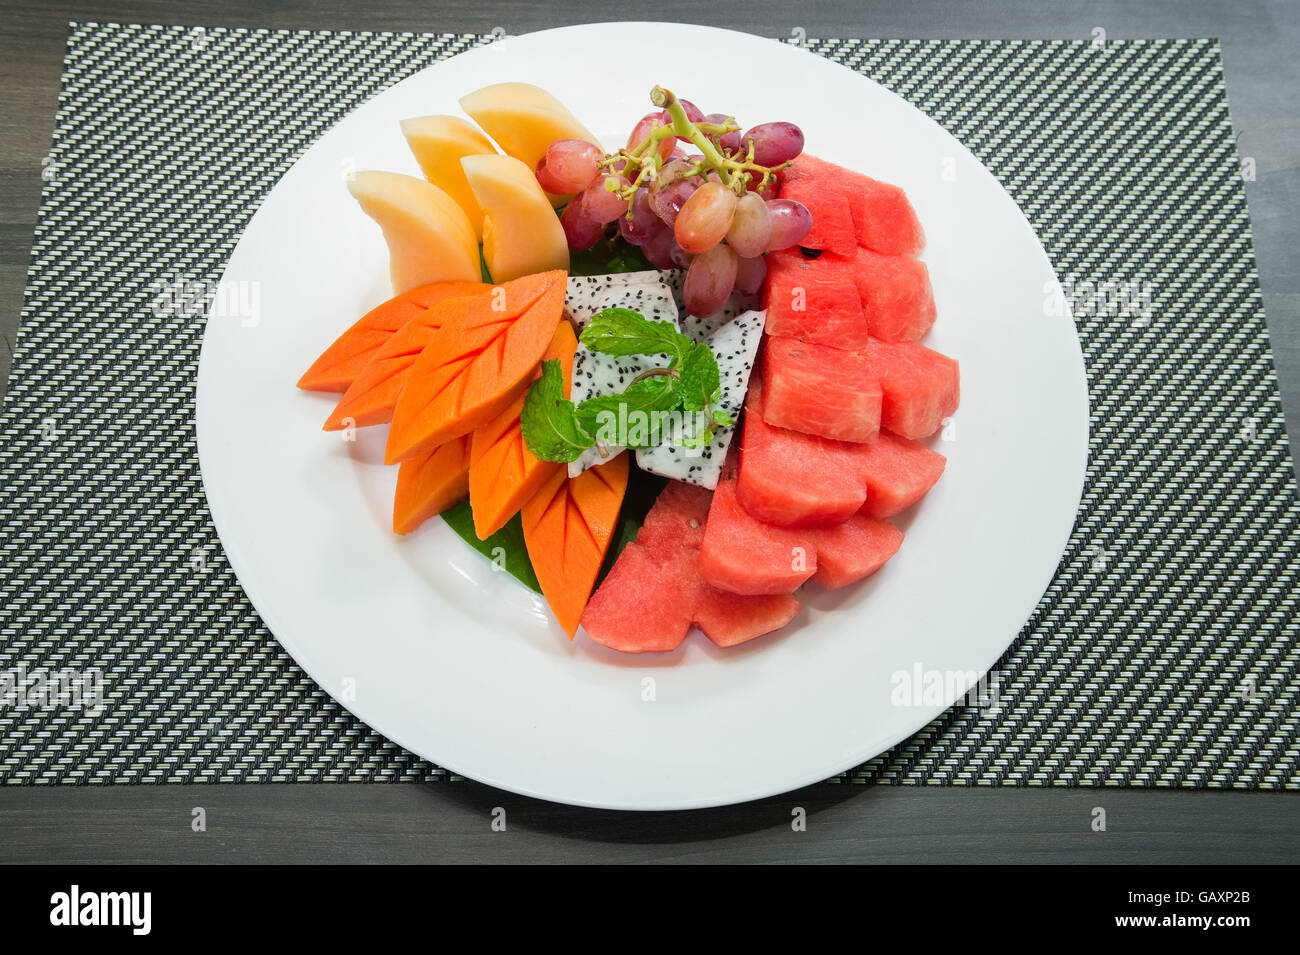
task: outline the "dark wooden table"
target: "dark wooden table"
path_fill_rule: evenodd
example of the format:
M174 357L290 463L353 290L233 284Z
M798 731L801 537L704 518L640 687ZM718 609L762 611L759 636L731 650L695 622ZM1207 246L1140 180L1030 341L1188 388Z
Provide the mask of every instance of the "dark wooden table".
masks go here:
M653 815L590 811L539 803L469 782L419 786L264 785L167 787L9 788L0 791L0 862L309 861L519 861L1244 862L1292 862L1300 856L1300 803L1294 795L1123 790L987 790L822 785L736 808ZM1100 26L1110 39L1217 36L1222 45L1230 104L1242 154L1254 158L1258 177L1246 184L1264 298L1285 410L1292 422L1300 415L1300 74L1300 15L1293 0L1157 0L1147 3L1022 0L799 3L747 0L721 4L657 0L448 3L440 0L329 0L323 3L216 0L6 3L0 33L0 377L7 378L41 188L42 160L49 150L68 20L278 28L521 33L567 23L635 19L694 22L783 37L800 28L809 36L955 38L1087 39ZM789 824L794 806L807 810L808 829L796 833ZM190 814L198 806L207 812L207 832L193 833ZM1096 806L1106 808L1107 832L1094 832L1090 824ZM506 810L506 832L490 827L496 807Z

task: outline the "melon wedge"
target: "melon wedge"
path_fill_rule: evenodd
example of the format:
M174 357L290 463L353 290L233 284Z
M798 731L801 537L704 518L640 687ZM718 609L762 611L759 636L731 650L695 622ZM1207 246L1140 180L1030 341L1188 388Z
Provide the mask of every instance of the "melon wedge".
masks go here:
M424 180L398 173L363 171L355 174L347 186L364 210L381 227L390 252L390 275L395 294L438 282L481 280L481 273L475 234L463 209L444 191Z
M531 173L536 167L549 145L557 139L572 138L600 145L599 140L577 120L560 101L540 87L525 83L509 82L484 87L461 98L460 105L501 147L506 154L523 162ZM549 199L555 206L564 201L563 197L554 196Z
M427 180L447 193L465 212L477 239L481 238L482 224L482 211L470 188L460 161L467 155L494 155L498 152L492 142L470 122L456 116L432 115L407 119L401 122L402 131Z
M529 166L509 156L479 156L467 156L460 161L474 195L483 211L483 258L494 281L505 282L527 275L556 270L567 270L569 266L569 250L563 227Z

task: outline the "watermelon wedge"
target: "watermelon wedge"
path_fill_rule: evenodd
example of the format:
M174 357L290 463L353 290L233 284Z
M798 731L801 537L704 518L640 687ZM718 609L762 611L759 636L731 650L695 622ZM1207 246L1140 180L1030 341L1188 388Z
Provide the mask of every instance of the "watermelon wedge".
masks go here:
M732 647L789 624L801 607L789 594L770 596L743 596L726 593L706 584L699 571L699 553L710 508L711 492L700 487L671 481L659 495L636 539L623 550L612 569L588 602L581 625L596 642L623 652L665 652L677 649L695 623L716 646Z
M839 168L807 154L802 154L784 173L779 197L798 201L808 208L812 216L812 228L800 242L801 247L829 251L844 255L852 255L859 244L843 186L838 176Z
M881 426L901 436L914 439L928 437L939 430L944 420L956 411L959 401L959 368L955 360L916 343L887 343L876 341L863 352L874 375L878 378L882 391Z
M860 513L877 518L891 517L910 507L918 501L933 487L945 470L946 460L943 455L928 448L918 442L882 430L877 441L871 444L863 457L866 488L866 500Z
M790 527L828 526L843 522L862 507L866 496L863 474L866 445L839 441L772 426L762 417L762 389L757 383L751 387L743 427L738 470L737 493L739 501L749 514L766 523Z
M765 342L762 372L765 421L774 426L849 442L872 442L878 434L881 410L881 389L866 358L859 353L778 336L768 336Z
M858 267L856 259L825 253L816 258L809 258L796 249L772 253L767 256L768 270L764 286L763 301L767 310L766 332L770 335L779 335L847 349L865 348L870 336L867 318L862 307L857 277Z
M810 578L828 589L843 587L876 572L899 550L904 534L888 522L860 513L833 527L796 529L775 527L756 520L743 509L736 498L734 470L723 478L715 492L700 552L700 569L705 581L722 590L745 595L790 594Z
M862 248L856 255L853 276L871 337L888 342L917 341L926 335L935 321L936 310L927 266L918 260L903 256L881 255Z

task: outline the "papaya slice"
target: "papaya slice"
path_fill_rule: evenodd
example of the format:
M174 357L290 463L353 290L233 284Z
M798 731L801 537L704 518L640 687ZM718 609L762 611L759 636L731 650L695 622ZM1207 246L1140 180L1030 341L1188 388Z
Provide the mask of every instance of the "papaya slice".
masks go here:
M426 452L402 462L399 469L394 503L393 527L396 534L407 535L427 519L445 510L463 499L469 490L470 435L453 439Z
M450 281L423 286L398 295L369 311L346 331L320 356L300 379L296 387L304 390L332 392L345 392L364 368L393 334L409 321L416 318L437 302L485 291L490 286L477 282Z
M567 274L562 269L526 276L505 283L484 294L442 303L456 315L435 332L412 365L394 409L386 449L386 463L394 463L472 431L504 409L534 373L563 315Z
M527 393L525 389L505 410L473 432L469 471L469 494L476 534L483 540L502 527L537 491L556 470L567 469L566 465L537 459L528 449L523 438L520 418ZM561 320L541 361L555 359L561 362L565 384L565 396L568 397L577 338L569 322Z
M521 515L526 548L544 595L564 631L573 639L593 589L616 527L628 481L628 455L623 454L602 465L590 468L575 478L568 478L566 468L556 472L522 508Z
M411 367L436 331L459 314L456 303L469 296L458 296L435 303L406 322L379 347L369 362L363 367L336 406L323 427L327 431L340 430L348 426L362 427L391 422L393 412ZM466 283L477 288L471 295L487 293L492 287L484 283Z

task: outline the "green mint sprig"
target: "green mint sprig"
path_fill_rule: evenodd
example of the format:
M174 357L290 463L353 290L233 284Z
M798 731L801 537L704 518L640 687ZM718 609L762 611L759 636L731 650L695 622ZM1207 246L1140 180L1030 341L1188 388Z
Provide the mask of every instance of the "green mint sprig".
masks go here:
M599 438L603 422L643 421L652 416L684 412L688 415L703 414L709 425L695 429L682 440L688 448L699 449L710 443L718 428L735 425L732 416L718 407L721 397L720 369L710 348L679 332L669 321L652 321L632 309L610 308L597 313L587 323L578 339L591 351L616 357L641 356L667 356L668 364L642 373L621 393L594 396L576 404L563 396L563 376L558 360L543 361L541 377L530 386L521 416L521 429L527 448L538 459L570 463L592 446L606 452ZM619 445L632 448L649 447L660 442L653 429L632 428L620 433Z

